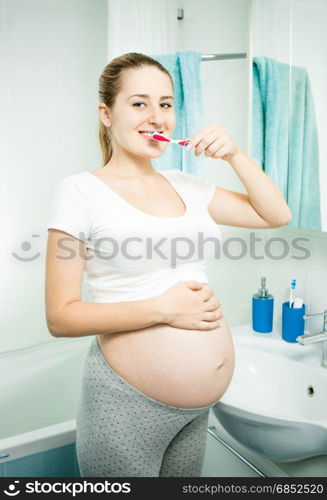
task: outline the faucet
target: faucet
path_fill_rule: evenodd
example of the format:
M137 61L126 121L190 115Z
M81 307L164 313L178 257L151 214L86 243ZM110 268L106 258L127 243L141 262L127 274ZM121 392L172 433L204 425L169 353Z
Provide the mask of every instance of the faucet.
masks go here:
M316 316L324 316L323 331L319 332L315 334L311 334L299 336L295 340L302 345L306 345L319 342L323 342L322 353L321 366L327 368L327 308L322 313L308 314L303 315L303 319L307 319Z

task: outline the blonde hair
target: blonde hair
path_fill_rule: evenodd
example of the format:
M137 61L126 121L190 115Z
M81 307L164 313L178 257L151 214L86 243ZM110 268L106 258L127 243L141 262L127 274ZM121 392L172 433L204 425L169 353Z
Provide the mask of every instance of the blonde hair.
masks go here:
M146 66L154 66L169 76L173 87L173 80L168 70L159 62L149 56L139 53L131 52L133 53L127 53L113 59L106 65L99 79L99 97L100 103L103 103L110 108L113 107L117 95L120 91L122 87L122 76L123 70L130 69L134 69ZM110 129L104 125L102 121L99 118L99 127L98 134L102 155L103 167L110 161L113 151L110 133Z

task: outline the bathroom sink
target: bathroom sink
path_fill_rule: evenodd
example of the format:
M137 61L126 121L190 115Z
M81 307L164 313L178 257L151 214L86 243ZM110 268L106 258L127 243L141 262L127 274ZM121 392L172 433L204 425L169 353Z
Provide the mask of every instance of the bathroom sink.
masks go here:
M327 369L320 366L321 356L321 344L303 346L297 343L291 344L282 340L277 331L270 334L259 334L253 331L250 324L232 329L232 333L235 349L235 370L231 383L222 398L213 408L214 413L221 424L235 439L245 446L271 460L282 462L298 461L313 456L327 454Z

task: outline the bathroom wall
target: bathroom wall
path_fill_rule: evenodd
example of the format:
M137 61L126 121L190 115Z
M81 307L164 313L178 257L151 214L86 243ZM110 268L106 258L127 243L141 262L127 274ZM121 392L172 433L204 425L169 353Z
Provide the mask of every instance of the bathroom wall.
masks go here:
M327 104L327 57L326 53L327 33L325 29L327 18L327 3L322 0L253 0L253 23L252 30L253 56L267 56L288 64L307 68L311 84L315 105L319 145L322 210L322 225L325 232L327 228L327 177L326 173L327 149L325 138L327 126L326 114ZM305 299L307 313L321 312L327 308L327 233L301 229L284 227L262 232L264 236L263 244L278 256L286 255L282 258L271 259L267 254L255 271L257 277L258 271L267 276L269 291L275 295L275 326L281 325L281 302L288 300L288 278L298 278L298 290L297 295ZM322 330L323 320L319 317L306 321L306 332L317 332ZM308 249L310 258L298 259L304 252L294 250L297 238L304 238L297 244Z
M47 232L45 228L48 203L57 182L67 175L90 169L101 161L97 140L97 79L106 62L107 50L107 0L0 0L0 135L1 187L0 206L2 235L1 256L0 310L1 316L0 351L10 350L41 342L55 341L48 332L45 320L44 295L44 261Z
M327 125L327 117L325 111L327 107L327 33L325 28L327 24L327 5L326 0L268 0L253 0L253 56L266 56L287 64L306 68L310 80L315 109L318 133L320 168L320 178L322 230L327 232L327 170L325 166L327 162L327 144L325 140Z

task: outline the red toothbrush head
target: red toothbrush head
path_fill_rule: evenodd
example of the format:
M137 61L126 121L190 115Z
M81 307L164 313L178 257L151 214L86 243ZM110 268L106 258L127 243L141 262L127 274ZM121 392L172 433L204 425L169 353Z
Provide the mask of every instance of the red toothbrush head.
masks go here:
M152 139L163 142L168 142L177 144L183 146L188 146L190 138L181 140L170 139L164 136L163 134L153 131L154 132L151 132Z
M164 142L170 142L170 139L165 137L165 136L161 134L154 131L150 134L152 134L152 139L153 139Z

